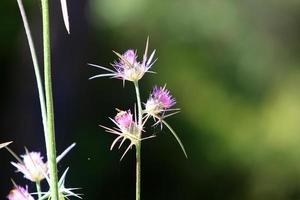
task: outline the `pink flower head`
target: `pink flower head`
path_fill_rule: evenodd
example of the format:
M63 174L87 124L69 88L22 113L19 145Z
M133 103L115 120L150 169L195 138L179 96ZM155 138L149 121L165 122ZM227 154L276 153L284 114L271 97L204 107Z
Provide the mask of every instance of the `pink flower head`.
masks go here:
M162 112L169 111L171 110L169 109L177 103L170 93L165 87L159 87L155 86L150 96L145 105L146 108L145 109L146 113L153 115L157 117L158 114Z
M26 154L21 156L23 158L23 162L21 163L19 163L11 162L12 165L16 167L18 171L24 174L24 177L28 179L33 182L39 182L45 178L45 174L47 174L48 168L47 169L47 164L43 162L43 158L40 154L39 152L30 152L26 151Z
M92 79L100 77L109 77L130 81L135 82L141 79L146 72L150 72L149 70L155 62L156 60L152 62L155 52L155 50L152 52L149 58L147 58L148 50L148 38L147 41L145 51L143 56L143 60L141 62L137 61L138 56L137 55L136 51L131 49L128 50L123 54L122 55L116 52L114 52L118 57L119 59L112 64L115 70L112 70L108 68L92 64L89 65L105 70L109 73L101 74L89 78Z
M117 115L115 116L115 120L119 126L125 128L129 128L132 124L133 123L134 123L132 114L131 114L130 110L126 111L119 111Z
M119 149L123 144L124 144L125 140L129 140L130 144L127 148L123 154L121 158L122 159L132 146L137 144L140 140L139 135L141 131L141 128L134 119L135 117L136 119L136 115L133 117L130 110L126 111L118 110L118 112L116 116L112 119L110 118L112 122L117 126L112 128L100 125L100 127L104 128L106 132L111 133L117 135L117 137L112 143L110 150L112 150L115 145L120 141Z
M137 63L137 56L135 51L131 49L127 50L123 55L124 60L126 60L129 64L133 65ZM123 62L123 64L127 64L125 63L121 60L120 62Z
M120 56L119 57L119 60L114 62L113 66L114 66L117 72L121 75L123 72L124 74L126 70L132 69L139 64L137 60L137 58L136 51L129 49L122 55L116 54Z
M29 193L27 187L26 188L26 189L20 186L15 186L15 188L11 190L7 197L8 199L9 200L34 200L34 199Z
M175 99L172 96L169 91L169 90L166 89L164 85L164 87L159 87L155 86L151 95L153 99L157 100L159 102L163 109L168 109L175 105L176 103Z

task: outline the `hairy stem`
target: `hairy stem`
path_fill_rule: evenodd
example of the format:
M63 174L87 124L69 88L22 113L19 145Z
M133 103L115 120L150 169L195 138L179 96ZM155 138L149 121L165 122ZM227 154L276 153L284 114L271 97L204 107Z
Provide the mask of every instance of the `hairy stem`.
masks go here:
M41 187L40 182L36 182L36 187L38 196L38 200L40 200L42 196L41 191Z
M50 35L50 31L49 8L49 4L48 0L41 0L42 6L42 11L43 33L43 39L44 61L44 67L45 89L46 98L47 118L47 135L46 139L47 155L49 166L50 179L51 197L52 200L59 200L58 191L58 179L57 174L56 151L55 134L54 119L53 98L52 93L52 89L51 66L51 58Z
M139 133L138 137L139 139L136 145L135 144L136 148L136 200L140 200L141 186L141 139L142 121L142 111L141 100L140 95L138 82L136 81L134 84L136 93L138 109L138 119Z

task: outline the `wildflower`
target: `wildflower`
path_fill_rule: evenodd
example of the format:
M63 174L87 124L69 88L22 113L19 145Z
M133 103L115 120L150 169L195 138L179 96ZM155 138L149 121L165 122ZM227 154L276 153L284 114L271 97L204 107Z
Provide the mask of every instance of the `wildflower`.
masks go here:
M110 128L100 125L100 126L106 130L106 132L112 133L119 136L113 141L113 142L110 148L111 151L116 144L116 143L121 140L119 147L120 148L127 139L130 141L130 144L123 154L121 158L122 159L128 151L133 145L135 145L141 140L139 135L141 127L139 127L137 123L134 120L130 110L126 111L118 110L118 112L116 116L112 120L110 117L111 121L118 127ZM142 139L144 139L151 138L149 137L145 138ZM135 117L136 119L136 115L135 113Z
M27 187L25 188L24 188L20 186L15 185L14 189L13 189L9 192L8 197L7 195L8 200L34 200L34 199L30 194Z
M166 89L166 86L162 87L159 87L155 86L150 96L145 105L145 113L154 117L155 118L161 118L160 115L163 116L165 112L170 111L177 111L180 109L172 109L170 108L176 104L176 103L175 99L172 96L169 91L169 90ZM163 117L166 117L172 115L177 113L178 112L165 116Z
M100 74L92 77L89 79L92 79L100 77L110 77L114 78L121 79L125 82L125 80L135 82L139 80L143 77L146 72L154 73L153 72L149 70L155 62L157 60L152 61L155 53L155 49L150 56L148 60L147 56L149 39L147 39L145 51L143 56L143 60L141 62L137 61L138 55L137 57L137 52L131 49L128 50L122 55L116 52L114 52L119 58L119 60L114 62L115 63L111 65L114 67L114 70L104 67L93 64L88 64L90 65L104 70L108 72L110 72L105 74Z
M120 127L120 128L125 129L127 129L134 123L132 114L131 113L129 109L126 113L126 111L119 111L115 117L115 120Z
M102 127L108 132L118 135L119 135L112 144L111 148L109 149L113 149L113 148L117 141L118 141L123 138L123 140L121 143L120 147L126 139L129 139L130 140L132 145L136 144L136 143L138 140L139 128L137 124L134 120L130 110L126 111L118 110L118 112L114 119L110 118L110 120L118 127L110 128L103 126L99 125Z
M11 163L12 165L16 167L18 171L24 174L24 177L28 179L33 182L39 182L45 178L45 174L47 174L48 168L47 169L47 164L43 162L43 158L40 154L39 152L28 152L28 150L26 150L26 154L21 156L23 159L23 161L18 163L12 162Z
M187 154L182 142L170 125L164 120L165 118L175 114L179 112L179 109L172 109L172 107L176 104L176 100L174 99L170 93L170 91L166 89L166 86L162 87L159 87L155 86L153 90L150 95L150 96L145 105L145 110L143 111L147 114L144 118L144 122L145 124L150 115L151 116L152 116L154 120L158 120L154 125L160 123L162 129L164 124L167 127L177 141L186 157L187 157ZM165 113L168 112L172 112L168 114Z
M121 140L121 142L119 146L119 148L122 146L126 139L130 140L130 144L123 154L121 158L122 161L122 159L131 147L135 145L141 140L149 139L150 138L155 137L153 136L147 137L140 139L140 135L139 135L143 127L139 127L137 123L134 120L130 110L126 111L118 110L118 112L116 116L112 119L110 118L117 127L111 128L106 127L101 125L100 126L106 130L106 132L112 133L118 135L118 136L113 142L110 148L111 151L116 144L116 143ZM136 119L136 112L134 118Z
M30 152L25 148L26 154L21 156L23 159L22 161L10 148L6 147L7 150L11 153L13 157L15 157L18 162L19 163L11 162L11 164L17 168L18 172L24 173L24 177L34 182L39 182L45 178L45 177L48 173L48 166L47 168L48 163L43 162L43 158L39 152ZM56 161L57 163L61 161L64 156L76 145L76 143L72 143L69 147L62 152L58 157L57 155Z

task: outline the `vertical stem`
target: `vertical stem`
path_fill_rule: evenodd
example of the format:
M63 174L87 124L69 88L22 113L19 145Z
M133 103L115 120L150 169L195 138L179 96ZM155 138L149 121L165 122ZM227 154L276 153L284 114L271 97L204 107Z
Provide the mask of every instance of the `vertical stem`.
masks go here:
M134 83L136 94L137 99L138 111L138 125L141 126L142 124L142 111L141 102L139 89L139 85L137 81L135 82Z
M52 200L58 200L58 179L57 174L56 151L55 137L54 118L53 99L52 92L51 69L51 59L50 36L50 31L49 8L49 4L48 0L41 0L42 6L42 11L43 33L43 38L44 60L44 67L45 89L46 98L47 116L47 130L48 128L46 140L47 152L47 156L49 164L50 181L51 197Z
M135 145L136 147L136 200L140 200L141 186L141 140L140 139L137 144ZM141 139L142 121L142 111L140 95L138 82L136 81L134 84L136 93L138 109L138 119L139 133L138 137Z
M138 142L140 143L136 145L136 200L140 200L141 186L141 142Z
M36 80L37 84L39 97L41 110L43 126L45 135L46 136L47 129L47 125L46 108L44 96L43 86L40 73L37 56L36 57L36 52L31 32L28 21L23 4L22 0L17 0L19 8L24 26L28 42L30 50L33 63Z
M41 191L41 189L40 182L36 182L36 187L38 196L38 200L40 200L42 196Z

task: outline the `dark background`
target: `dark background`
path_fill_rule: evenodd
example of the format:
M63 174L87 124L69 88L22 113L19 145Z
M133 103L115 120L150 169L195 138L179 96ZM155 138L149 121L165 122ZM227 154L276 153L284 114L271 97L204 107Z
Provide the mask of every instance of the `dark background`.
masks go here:
M140 83L142 96L145 102L153 85L167 85L177 100L181 113L169 118L169 122L178 133L186 147L189 159L185 158L174 138L165 129L154 139L143 142L142 150L142 200L184 199L191 200L205 199L210 200L300 200L300 95L299 91L300 77L300 1L253 0L229 1L205 0L118 0L97 0L69 1L71 36L67 35L63 24L59 1L55 0L50 2L51 13L53 80L57 149L59 154L74 141L78 145L58 165L60 176L66 167L70 167L66 187L80 187L85 199L135 199L135 166L134 151L130 151L121 163L119 159L125 149L108 151L114 136L105 132L97 124L112 125L108 118L115 115L115 108L129 109L133 107L135 96L133 85L129 82L124 89L121 81L110 79L96 79L88 82L89 77L101 71L88 67L86 63L90 62L107 66L116 59L111 50L122 52L131 47L142 54L147 36L150 36L150 49L157 49L158 60L153 69L157 74L147 74ZM33 151L40 151L45 155L44 140L36 84L29 50L16 1L2 0L0 8L0 80L1 84L0 113L0 142L15 141L10 147L18 154L24 154L24 146ZM14 160L6 150L0 150L0 199L4 199L12 187L11 178L21 185L28 185L30 190L34 192L34 185L15 172L9 162ZM24 0L37 48L40 63L42 67L41 24L41 6L38 0Z

